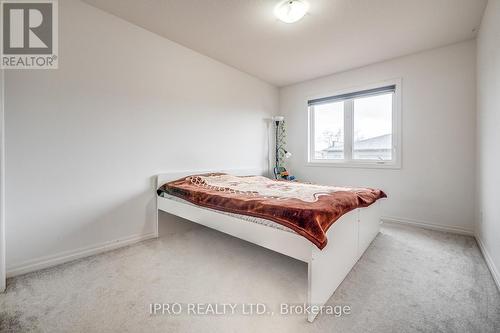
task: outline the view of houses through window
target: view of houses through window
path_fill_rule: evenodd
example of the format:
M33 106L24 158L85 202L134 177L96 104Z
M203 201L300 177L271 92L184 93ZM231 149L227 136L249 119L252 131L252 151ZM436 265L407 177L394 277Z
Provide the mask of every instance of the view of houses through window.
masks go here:
M392 108L393 92L380 95L353 99L353 115L354 119L353 123L354 127L353 132L353 159L392 160Z
M312 141L312 160L358 160L391 161L393 157L393 91L376 94L356 96L348 99L329 101L310 106L310 110L313 114L311 123L313 136Z
M331 103L323 104L314 107L314 126L315 134L314 143L315 149L314 153L316 159L344 159L344 101Z

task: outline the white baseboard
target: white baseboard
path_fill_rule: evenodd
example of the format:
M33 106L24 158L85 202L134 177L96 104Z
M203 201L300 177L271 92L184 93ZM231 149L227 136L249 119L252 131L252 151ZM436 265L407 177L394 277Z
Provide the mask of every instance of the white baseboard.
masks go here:
M146 240L159 237L156 231L151 233L135 235L124 238L106 242L99 244L63 252L53 255L32 259L13 266L7 267L7 277L11 277L51 267L75 260L94 255L109 251L123 247Z
M499 291L500 291L500 274L493 260L481 239L477 234L475 237L479 247L482 253L488 267L494 280Z
M445 226L432 223L428 222L413 220L404 218L384 216L380 218L383 223L393 224L408 225L421 228L440 231L471 236L475 235L473 229L467 229L462 227L452 226Z

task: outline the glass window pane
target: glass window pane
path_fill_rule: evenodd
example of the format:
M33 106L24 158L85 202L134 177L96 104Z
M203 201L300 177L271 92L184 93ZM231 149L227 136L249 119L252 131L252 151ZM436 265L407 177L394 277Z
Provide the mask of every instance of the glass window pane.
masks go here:
M378 160L383 161L392 160L392 121L393 93L389 93L380 95L354 99L353 155L353 159L364 160Z
M344 101L331 103L314 106L314 159L344 159Z

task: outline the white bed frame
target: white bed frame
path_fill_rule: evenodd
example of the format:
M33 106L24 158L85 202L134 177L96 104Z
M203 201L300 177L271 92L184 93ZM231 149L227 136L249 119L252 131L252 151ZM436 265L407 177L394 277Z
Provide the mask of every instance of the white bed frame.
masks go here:
M162 197L157 197L157 204L158 209L239 238L302 261L308 263L308 282L307 305L324 305L332 295L379 232L380 226L379 202L366 208L356 209L346 214L331 226L327 233L328 243L324 249L320 250L308 240L297 234L263 225L244 221L235 217L192 205ZM157 176L157 188L170 181L194 174L206 173L215 171L186 171L161 174ZM260 170L249 169L219 171L237 175L251 175L262 174ZM318 314L308 314L307 321L312 322Z

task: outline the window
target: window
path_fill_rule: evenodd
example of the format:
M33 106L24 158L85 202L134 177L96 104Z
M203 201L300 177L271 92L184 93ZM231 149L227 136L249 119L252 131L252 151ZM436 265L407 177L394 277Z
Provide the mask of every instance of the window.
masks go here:
M383 167L396 168L400 166L400 153L399 144L400 132L399 121L400 117L399 82L395 82L337 94L330 97L317 98L308 101L309 115L309 164L322 165L364 167Z

